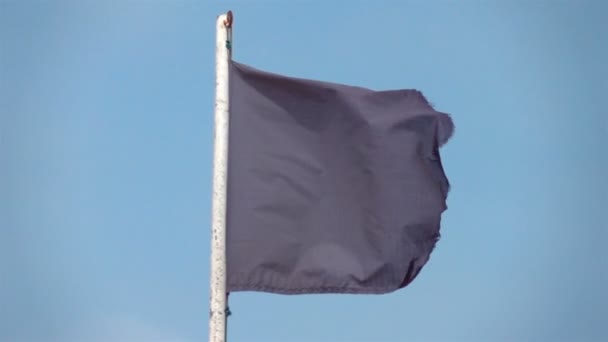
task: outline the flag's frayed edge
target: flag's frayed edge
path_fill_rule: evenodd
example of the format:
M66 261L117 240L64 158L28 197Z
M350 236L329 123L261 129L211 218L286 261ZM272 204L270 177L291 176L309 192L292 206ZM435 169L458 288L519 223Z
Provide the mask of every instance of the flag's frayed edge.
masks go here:
M439 126L438 139L439 147L441 147L447 143L453 136L455 131L455 126L450 114L439 112Z
M435 104L428 100L425 95L420 92L423 100L431 109L437 113L439 117L438 122L438 130L437 134L438 146L443 147L453 136L455 132L455 125L451 116L451 114L439 111L435 109Z

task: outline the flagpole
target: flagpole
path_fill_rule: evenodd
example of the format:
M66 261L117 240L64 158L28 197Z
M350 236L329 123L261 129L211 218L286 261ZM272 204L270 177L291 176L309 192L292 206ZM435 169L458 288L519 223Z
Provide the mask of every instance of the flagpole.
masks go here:
M213 179L212 218L211 260L210 283L210 301L209 342L226 342L227 305L226 270L226 213L228 150L229 116L229 62L231 58L232 28L232 12L230 12L218 16L216 22L216 81L215 88L214 143Z

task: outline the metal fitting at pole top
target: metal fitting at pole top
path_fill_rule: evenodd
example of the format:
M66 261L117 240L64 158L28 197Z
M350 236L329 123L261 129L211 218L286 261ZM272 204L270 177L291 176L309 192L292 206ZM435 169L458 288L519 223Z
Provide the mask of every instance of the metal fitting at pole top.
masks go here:
M230 9L227 13L226 18L224 21L224 23L225 27L229 29L232 27L233 19L233 14L231 10Z

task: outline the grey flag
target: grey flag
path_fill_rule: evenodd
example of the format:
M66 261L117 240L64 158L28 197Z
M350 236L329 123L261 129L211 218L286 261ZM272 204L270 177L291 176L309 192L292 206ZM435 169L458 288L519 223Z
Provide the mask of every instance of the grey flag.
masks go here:
M449 183L442 166L439 149L452 135L454 128L450 115L435 110L418 90L376 91L359 87L284 76L258 70L236 62L230 62L230 122L227 213L227 269L228 291L255 291L286 294L337 293L382 294L403 288L415 278L426 263L440 236L440 221L446 205Z

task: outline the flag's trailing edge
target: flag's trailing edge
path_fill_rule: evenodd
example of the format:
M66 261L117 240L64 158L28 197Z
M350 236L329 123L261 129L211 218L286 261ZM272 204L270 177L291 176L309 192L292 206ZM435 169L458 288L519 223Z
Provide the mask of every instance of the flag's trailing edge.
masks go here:
M379 91L353 86L284 76L262 71L231 60L230 71L230 122L228 168L227 229L227 291L257 291L286 294L331 293L383 294L403 288L414 280L428 260L439 238L441 215L445 211L449 185L438 150L453 136L454 125L449 115L435 110L418 90Z

